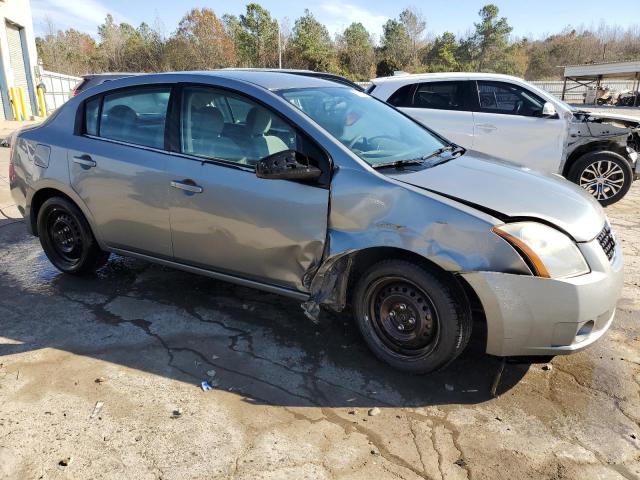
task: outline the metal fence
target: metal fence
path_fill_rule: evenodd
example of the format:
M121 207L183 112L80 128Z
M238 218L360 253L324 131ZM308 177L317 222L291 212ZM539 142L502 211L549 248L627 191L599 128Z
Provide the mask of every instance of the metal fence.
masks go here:
M572 88L571 90L567 90L565 94L565 100L569 103L584 103L584 97L587 90L587 86L581 86L567 80L567 89ZM531 83L559 98L562 97L563 81L531 81ZM613 91L617 91L632 90L634 86L634 80L625 81L627 80L603 80L600 84L604 87L608 87Z
M41 73L41 81L45 86L45 97L46 107L48 112L56 109L66 102L70 97L75 86L80 82L81 78L77 77L48 71L43 70Z

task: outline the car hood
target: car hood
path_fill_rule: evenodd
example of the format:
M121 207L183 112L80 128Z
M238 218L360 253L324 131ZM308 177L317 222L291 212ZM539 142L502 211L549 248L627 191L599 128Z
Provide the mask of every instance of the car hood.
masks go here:
M430 168L419 170L415 169L391 170L385 173L396 180L437 193L469 205L503 219L520 218L535 218L554 225L563 230L579 242L589 241L596 237L603 227L605 218L603 210L596 200L579 187L558 176L538 173L526 168L491 158L475 152L468 152L462 156Z

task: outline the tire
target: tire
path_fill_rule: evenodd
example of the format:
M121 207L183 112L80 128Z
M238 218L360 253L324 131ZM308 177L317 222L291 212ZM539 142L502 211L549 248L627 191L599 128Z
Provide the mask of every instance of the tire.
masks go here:
M438 277L417 265L403 260L386 260L373 265L358 279L354 292L353 302L354 318L367 345L379 359L399 370L419 374L429 373L443 368L453 361L466 347L472 331L472 319L468 301L462 289L456 283Z
M631 166L627 160L617 153L609 151L598 151L585 154L577 159L570 168L567 177L571 181L585 189L604 206L610 205L622 199L628 191L633 181L633 172Z
M62 272L77 275L90 274L108 262L109 253L101 250L98 245L86 219L78 207L70 201L61 197L53 197L46 200L39 209L37 220L37 229L40 241L46 255L53 265Z

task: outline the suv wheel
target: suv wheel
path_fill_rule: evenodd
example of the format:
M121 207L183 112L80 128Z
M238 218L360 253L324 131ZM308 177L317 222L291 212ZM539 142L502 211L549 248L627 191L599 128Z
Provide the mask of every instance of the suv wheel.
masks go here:
M471 313L466 298L457 285L439 278L415 264L398 260L387 260L374 265L360 277L355 289L353 302L355 319L366 343L377 357L397 369L414 373L427 373L445 367L463 351L471 335L472 325Z
M615 152L603 151L584 154L571 166L567 178L580 186L593 196L604 206L612 204L623 198L629 189L633 181L633 172L630 165L626 159Z
M109 254L100 249L83 214L76 205L66 199L59 197L52 197L44 202L39 210L37 220L37 228L40 241L45 253L53 265L63 272L80 275L92 272L104 265L108 261Z

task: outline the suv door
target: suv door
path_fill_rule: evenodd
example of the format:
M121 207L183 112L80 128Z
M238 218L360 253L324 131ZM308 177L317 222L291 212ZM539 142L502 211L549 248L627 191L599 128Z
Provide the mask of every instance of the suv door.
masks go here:
M82 123L68 151L69 172L72 187L84 201L94 221L97 236L112 247L170 258L172 254L169 219L166 208L167 196L167 175L165 171L164 132L171 87L167 86L150 87L144 86L130 88L90 98L84 104L84 114Z
M473 113L475 129L474 150L549 173L557 173L560 165L567 133L565 121L557 116L553 118L542 117L542 110L545 100L522 86L502 81L493 81L477 80L478 111Z
M389 98L388 103L399 108L413 118L453 142L466 148L473 148L473 118L469 101L471 90L471 82L462 80L454 81L431 81L418 84L407 85L396 92Z
M260 158L289 149L303 151L328 174L329 162L313 144L276 113L244 96L210 87L184 86L175 101L174 108L179 114L179 134L176 139L178 153L169 158L167 165L171 183L169 198L170 218L175 259L179 262L303 291L302 279L307 270L319 262L323 251L327 227L329 192L327 186L283 180L261 179L255 175L255 165Z

